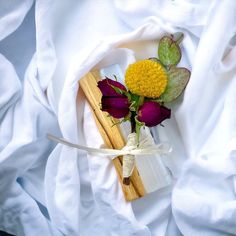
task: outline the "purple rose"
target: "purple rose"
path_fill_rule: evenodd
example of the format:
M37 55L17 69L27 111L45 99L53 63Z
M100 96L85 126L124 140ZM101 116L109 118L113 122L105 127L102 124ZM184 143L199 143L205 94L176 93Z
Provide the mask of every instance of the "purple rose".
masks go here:
M155 126L159 124L166 119L170 118L171 114L171 110L165 107L160 105L159 103L152 101L146 101L148 102L144 102L142 106L141 105L138 111L138 118L137 118L140 122L144 122L146 126L151 127Z
M117 93L113 87L112 86L116 87L122 90L127 91L127 90L124 85L116 81L110 79L106 77L106 78L98 82L98 87L100 90L103 96L108 96L123 97L124 95Z
M119 118L123 118L128 115L129 111L129 107L130 105L128 99L125 95L118 93L115 90L112 86L113 86L122 90L127 91L124 85L116 81L107 78L98 82L98 87L103 95L101 101L102 106L101 110L104 111L108 112L112 117L119 119Z

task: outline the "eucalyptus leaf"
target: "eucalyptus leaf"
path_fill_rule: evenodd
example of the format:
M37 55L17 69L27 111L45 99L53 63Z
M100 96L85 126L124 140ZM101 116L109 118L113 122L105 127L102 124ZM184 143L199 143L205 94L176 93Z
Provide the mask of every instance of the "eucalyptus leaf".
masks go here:
M159 63L161 63L159 59L155 57L150 57L152 58L148 58L149 60Z
M164 102L169 103L167 102L171 102L174 100L179 97L184 90L189 80L191 74L189 70L185 68L181 68L171 67L169 71L168 72L168 81L167 86L165 92L161 95L160 99Z
M166 66L173 66L178 64L181 58L181 51L179 45L171 38L167 36L165 36L160 40L158 50L158 56L162 64Z

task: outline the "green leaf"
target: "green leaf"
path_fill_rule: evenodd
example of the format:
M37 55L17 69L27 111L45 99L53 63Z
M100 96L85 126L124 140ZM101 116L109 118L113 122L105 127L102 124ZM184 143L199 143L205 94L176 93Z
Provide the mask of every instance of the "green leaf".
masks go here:
M160 40L158 50L158 56L162 64L166 66L170 66L177 65L179 62L181 58L181 51L179 45L171 38L167 36L165 36Z
M131 101L132 101L136 103L138 103L139 99L139 95L138 95L131 93L130 92L131 97Z
M113 85L109 85L116 91L116 93L123 95L124 95L129 99L127 100L131 100L131 96L130 93L117 87Z
M143 103L145 98L142 96L141 96L134 94L130 93L131 98L130 103L131 101L131 104L129 108L130 108L130 111L138 112L137 111L140 105L141 106Z
M132 111L136 111L138 106L139 96L131 93L129 93L130 97L129 102L131 102L130 109Z
M136 127L135 133L136 131L136 136L138 145L139 145L140 133L140 129L144 126L146 125L142 122L138 121L137 116L135 118L135 124L136 122L135 129Z
M181 95L181 94L184 90L189 80L191 74L189 70L185 68L181 68L171 67L169 71L168 72L168 81L167 86L165 92L161 95L160 99L164 102L170 102L174 100Z

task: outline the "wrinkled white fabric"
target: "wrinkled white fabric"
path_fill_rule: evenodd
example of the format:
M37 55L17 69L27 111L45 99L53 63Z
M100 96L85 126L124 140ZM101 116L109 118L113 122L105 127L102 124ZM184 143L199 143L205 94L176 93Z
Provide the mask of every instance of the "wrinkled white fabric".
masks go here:
M174 214L184 235L196 235L200 232L204 235L236 235L236 225L233 219L236 215L235 182L235 176L236 172L235 159L236 115L234 111L236 78L235 74L236 70L236 54L233 48L225 55L225 51L231 39L236 34L236 4L232 1L225 1L215 7L217 15L212 12L210 15L210 20L208 24L205 28L200 40L193 67L191 80L186 91L184 100L176 114L177 119L180 125L180 130L185 141L187 151L190 159L186 164L174 190L173 199L173 204ZM224 31L218 29L228 29Z
M235 178L236 120L234 106L236 101L235 88L236 52L235 48L236 18L236 2L232 0L218 1L172 0L116 0L78 1L54 0L18 1L2 1L0 3L0 229L18 236L45 235L120 236L141 235L169 236L186 235L236 235L235 210ZM182 44L183 56L180 65L192 69L192 75L183 97L172 105L172 119L164 122L164 126L152 131L157 140L168 141L173 147L173 153L163 160L173 176L173 186L153 193L132 203L125 202L114 167L108 158L101 155L88 155L73 148L54 143L46 139L46 133L51 133L75 143L97 147L101 147L102 141L83 95L79 90L78 80L91 69L98 69L113 64L120 64L123 73L128 65L136 60L156 56L157 42L164 34L183 31L186 36Z
M4 39L6 37L13 32L19 27L23 20L25 16L31 7L33 3L33 0L28 0L20 1L20 2L16 0L11 1L7 1L1 0L0 3L1 6L0 11L0 40Z

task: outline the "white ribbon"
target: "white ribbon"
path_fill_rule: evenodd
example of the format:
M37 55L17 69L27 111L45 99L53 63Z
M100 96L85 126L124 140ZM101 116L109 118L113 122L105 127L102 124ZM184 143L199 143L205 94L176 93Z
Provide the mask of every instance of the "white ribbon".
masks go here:
M128 177L132 174L135 164L135 158L142 155L147 155L166 154L171 153L172 149L169 144L165 143L155 144L153 139L150 133L143 135L139 143L137 141L136 133L132 133L128 135L128 136L126 145L120 150L116 149L95 148L77 144L72 143L62 138L57 137L51 134L47 134L47 138L62 144L85 151L92 154L101 154L109 156L113 159L117 156L123 156L123 177Z

